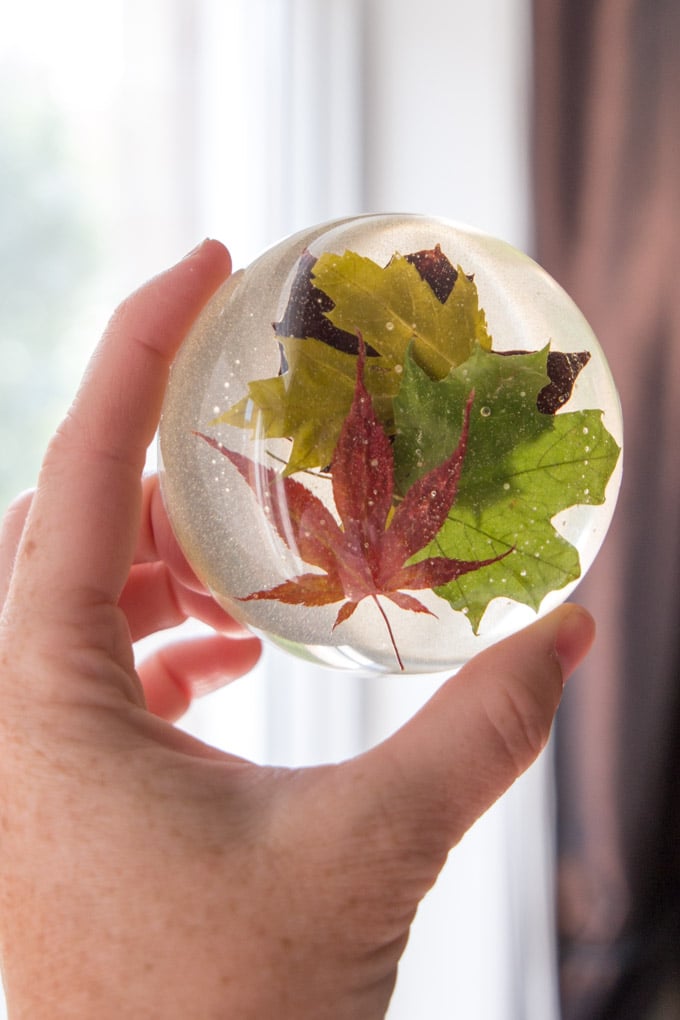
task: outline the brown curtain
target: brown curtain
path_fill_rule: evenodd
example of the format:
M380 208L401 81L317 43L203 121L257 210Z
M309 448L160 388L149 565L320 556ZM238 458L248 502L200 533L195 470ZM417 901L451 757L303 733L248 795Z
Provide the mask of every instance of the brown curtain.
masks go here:
M569 684L557 726L556 757L558 796L558 909L562 1020L671 1020L680 1016L680 517L680 0L534 0L534 172L537 257L574 297L602 341L621 393L625 426L624 483L615 522L598 561L576 594L598 618L598 642L587 664Z

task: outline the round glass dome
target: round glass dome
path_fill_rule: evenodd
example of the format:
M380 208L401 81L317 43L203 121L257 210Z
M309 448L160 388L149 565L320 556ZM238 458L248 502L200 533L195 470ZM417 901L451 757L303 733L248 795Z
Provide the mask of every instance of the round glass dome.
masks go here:
M446 221L419 215L360 216L310 228L278 244L226 282L196 321L173 366L162 415L159 440L162 492L174 531L195 571L223 606L252 629L303 657L348 670L421 673L455 669L478 651L532 621L567 598L594 560L611 520L621 479L622 420L618 395L601 349L586 321L566 293L531 259L502 241Z

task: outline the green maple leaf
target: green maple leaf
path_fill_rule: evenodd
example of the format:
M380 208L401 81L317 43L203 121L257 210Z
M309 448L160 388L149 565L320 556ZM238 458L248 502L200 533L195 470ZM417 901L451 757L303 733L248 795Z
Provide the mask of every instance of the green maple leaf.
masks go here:
M441 381L432 380L409 355L405 360L400 391L393 404L397 430L395 449L398 462L397 483L400 488L406 487L422 472L436 462L459 426L460 410L469 391L475 390L475 415L473 420L474 448L469 450L466 474L469 481L468 490L476 502L488 502L488 491L497 494L504 481L502 477L504 460L517 444L551 427L553 416L541 414L536 407L537 397L548 381L547 364L548 347L536 352L500 355L475 345L470 357Z
M475 344L491 347L483 311L479 309L476 285L459 269L447 299L443 303L412 262L396 254L385 267L348 250L341 256L325 253L314 264L314 286L332 300L334 307L326 313L331 323L355 337L360 334L377 355L367 359L366 383L380 421L390 435L393 431L392 401L399 389L404 360L409 344L422 367L436 378L446 374L452 366L468 358ZM277 377L249 382L247 396L214 421L249 428L268 438L291 438L293 445L284 474L328 465L352 402L357 358L313 337L279 337L287 369Z
M471 387L475 393L475 412L471 420L467 454L455 506L435 540L421 555L443 555L471 559L511 552L502 561L477 572L473 578L462 578L436 589L438 595L466 614L476 632L489 602L496 596L511 598L537 610L545 595L579 578L581 569L577 550L557 532L552 522L557 513L574 505L604 503L606 485L620 454L619 446L604 427L599 409L549 415L540 413L535 405L538 394L546 384L548 348L531 354L503 356L477 347L469 359L440 381L430 379L409 356L405 361L402 385L394 404L397 433L395 444L395 472L398 489L403 492L451 442L459 430L460 410Z

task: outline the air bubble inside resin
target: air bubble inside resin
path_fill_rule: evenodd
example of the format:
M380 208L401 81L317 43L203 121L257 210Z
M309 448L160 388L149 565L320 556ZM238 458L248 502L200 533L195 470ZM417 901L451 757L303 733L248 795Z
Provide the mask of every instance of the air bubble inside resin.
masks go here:
M317 226L285 240L228 280L199 317L173 366L159 430L162 490L173 528L193 568L223 606L250 627L298 655L343 669L423 673L454 669L483 648L527 624L567 598L592 562L609 527L620 483L622 426L618 396L599 344L575 304L536 263L504 242L442 220L410 215L373 215Z

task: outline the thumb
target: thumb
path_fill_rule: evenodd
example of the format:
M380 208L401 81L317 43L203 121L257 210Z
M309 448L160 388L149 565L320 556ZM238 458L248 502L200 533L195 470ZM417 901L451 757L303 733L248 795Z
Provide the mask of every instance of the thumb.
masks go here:
M443 685L418 714L389 739L363 756L363 776L371 776L383 817L390 815L392 825L414 829L400 833L409 843L432 843L432 852L445 853L460 840L467 830L536 758L547 742L566 678L586 654L594 640L594 621L583 608L566 604L520 632L482 652Z

